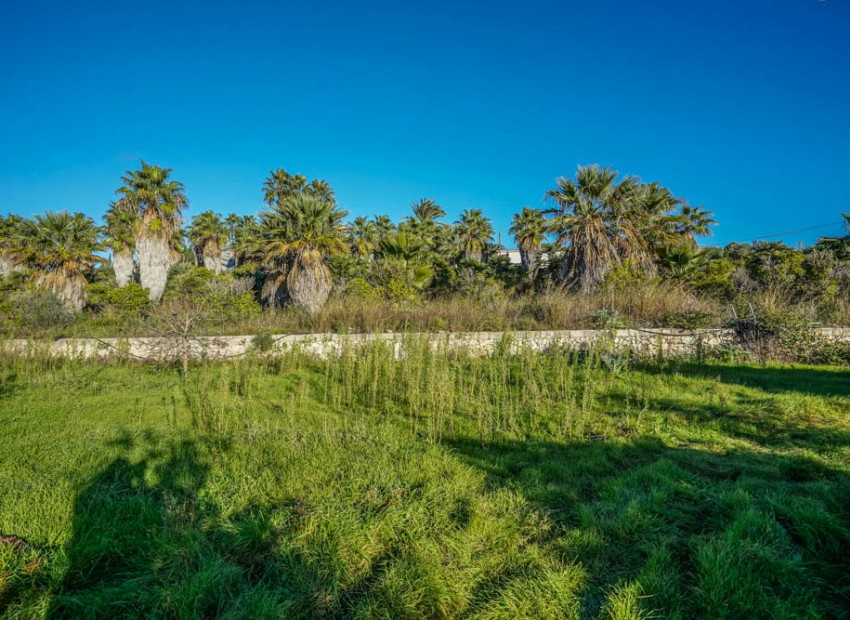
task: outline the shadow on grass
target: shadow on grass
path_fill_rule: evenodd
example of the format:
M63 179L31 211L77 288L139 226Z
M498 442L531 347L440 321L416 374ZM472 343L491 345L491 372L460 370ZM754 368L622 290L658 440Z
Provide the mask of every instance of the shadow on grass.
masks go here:
M492 487L516 491L553 522L552 543L564 557L585 567L589 581L582 604L582 617L595 617L617 587L626 586L641 600L640 606L663 617L843 617L850 609L850 561L845 551L850 543L850 477L810 459L767 455L744 451L713 453L683 448L671 448L652 438L620 443L611 442L562 444L552 442L455 440L447 442L457 456L485 472ZM480 591L492 593L485 585Z
M684 376L709 379L718 379L723 383L741 385L772 393L798 392L802 394L845 397L850 396L850 372L843 370L813 367L782 367L760 366L754 364L742 365L703 364L687 362L672 362L666 365L648 364L637 365L636 369L649 374L680 374Z
M845 550L850 546L850 481L846 474L813 460L744 451L721 453L669 447L654 439L614 442L479 441L452 438L444 443L453 456L485 473L491 490L512 490L553 526L541 529L534 543L545 553L581 566L588 579L582 588L581 617L596 617L617 586L629 586L641 605L663 616L698 617L840 617L850 606L850 568ZM380 590L383 577L405 563L405 543L399 541L371 560L369 570L347 587L338 587L339 549L307 546L300 529L310 508L295 501L285 506L253 506L228 514L210 493L210 453L228 447L211 446L198 439L165 439L149 436L137 443L125 437L119 454L76 495L72 538L65 549L69 565L50 602L48 618L224 617L235 618L351 617L368 610L384 617L399 594ZM489 576L475 584L463 612L470 618L511 596L513 582L541 579L535 569L506 561L507 572ZM455 526L461 531L489 515L473 513L474 496L458 513ZM415 601L428 585L412 578L405 584ZM444 531L421 531L439 543ZM398 606L412 617L430 614Z
M651 411L674 414L686 420L696 428L713 426L725 436L746 440L760 446L804 448L819 451L840 450L850 446L850 430L819 419L810 419L803 410L789 416L787 408L776 402L770 394L761 397L737 396L732 403L724 404L703 400L697 401L691 397L678 398L674 395L650 396L640 401L640 405ZM635 405L635 401L626 394L610 393L604 396L617 409Z
M287 584L285 566L274 557L275 535L259 510L252 507L224 519L204 491L208 473L202 441L187 439L168 441L149 436L143 441L141 458L130 458L140 450L127 438L121 443L125 454L115 459L77 495L72 537L66 549L69 566L62 583L51 600L48 618L123 618L150 617L211 618L228 614L232 617L272 617L286 612L286 587L274 592L269 583Z

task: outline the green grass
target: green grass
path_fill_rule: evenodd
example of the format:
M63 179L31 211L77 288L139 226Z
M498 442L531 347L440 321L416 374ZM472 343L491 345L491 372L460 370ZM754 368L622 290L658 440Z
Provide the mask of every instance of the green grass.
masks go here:
M358 618L829 618L850 616L850 384L846 370L824 367L658 363L611 372L600 358L561 352L473 359L431 351L420 342L410 342L401 361L380 345L330 361L314 361L297 354L194 367L185 379L173 369L136 365L21 360L0 362L0 534L23 537L28 547L0 543L0 613L6 617Z

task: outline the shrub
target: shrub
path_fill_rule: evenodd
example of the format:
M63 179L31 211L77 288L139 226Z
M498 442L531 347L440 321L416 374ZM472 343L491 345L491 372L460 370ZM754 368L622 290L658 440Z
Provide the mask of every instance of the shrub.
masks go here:
M659 326L692 331L698 329L704 328L711 324L715 318L713 314L707 312L696 310L688 310L684 311L663 313L659 322Z
M694 274L690 281L691 285L695 290L727 299L734 295L734 288L733 275L736 270L736 265L731 260L723 258L724 259L711 260L700 269L694 270Z
M139 313L150 307L151 303L146 289L142 288L140 284L132 282L125 286L112 289L108 295L108 303L118 312L124 314L134 314Z
M599 309L592 314L590 318L592 326L599 329L618 329L624 327L624 323L620 314L617 310Z
M377 296L377 291L367 280L361 277L356 277L349 282L347 287L346 292L350 296L358 299L367 300L375 299Z
M251 341L251 346L255 351L262 352L266 352L271 351L274 346L274 340L270 331L268 330L262 330L253 337Z
M54 327L66 327L74 323L76 317L75 313L67 308L58 297L44 290L34 288L25 290L12 296L11 303L11 315L14 322L22 327L32 329L46 329Z

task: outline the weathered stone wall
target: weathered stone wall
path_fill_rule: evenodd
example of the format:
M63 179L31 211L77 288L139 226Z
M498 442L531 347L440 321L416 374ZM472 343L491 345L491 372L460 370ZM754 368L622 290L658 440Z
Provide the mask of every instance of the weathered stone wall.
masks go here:
M486 355L492 353L500 343L505 342L513 352L526 349L542 351L554 346L586 349L601 341L613 341L616 348L628 348L642 355L676 356L716 347L726 343L736 343L734 330L706 330L687 332L665 329L623 329L614 331L598 330L575 330L506 332L479 332L400 334L395 333L342 335L334 334L280 335L272 336L274 344L271 353L296 348L306 353L320 357L337 355L347 346L355 347L377 341L392 343L400 355L406 341L424 339L434 347L443 346L450 350L464 350L473 355ZM34 354L87 358L129 357L146 360L180 359L185 355L193 359L227 359L242 356L252 348L253 336L221 336L217 337L195 337L185 341L165 338L134 338L66 339L48 342L21 340L0 341L0 350L21 355ZM850 341L850 328L819 328L820 335L829 339Z

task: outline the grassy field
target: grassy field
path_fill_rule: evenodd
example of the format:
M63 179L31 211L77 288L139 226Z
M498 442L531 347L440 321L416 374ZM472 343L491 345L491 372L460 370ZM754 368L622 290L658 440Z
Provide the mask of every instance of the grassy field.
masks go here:
M627 368L598 356L580 357L564 352L470 360L413 344L401 362L379 346L331 361L312 361L294 353L275 359L249 359L192 368L188 375L152 366L21 360L0 363L0 535L21 537L0 544L0 613L5 617L345 618L826 618L850 616L850 378L844 369L821 367L662 363Z

